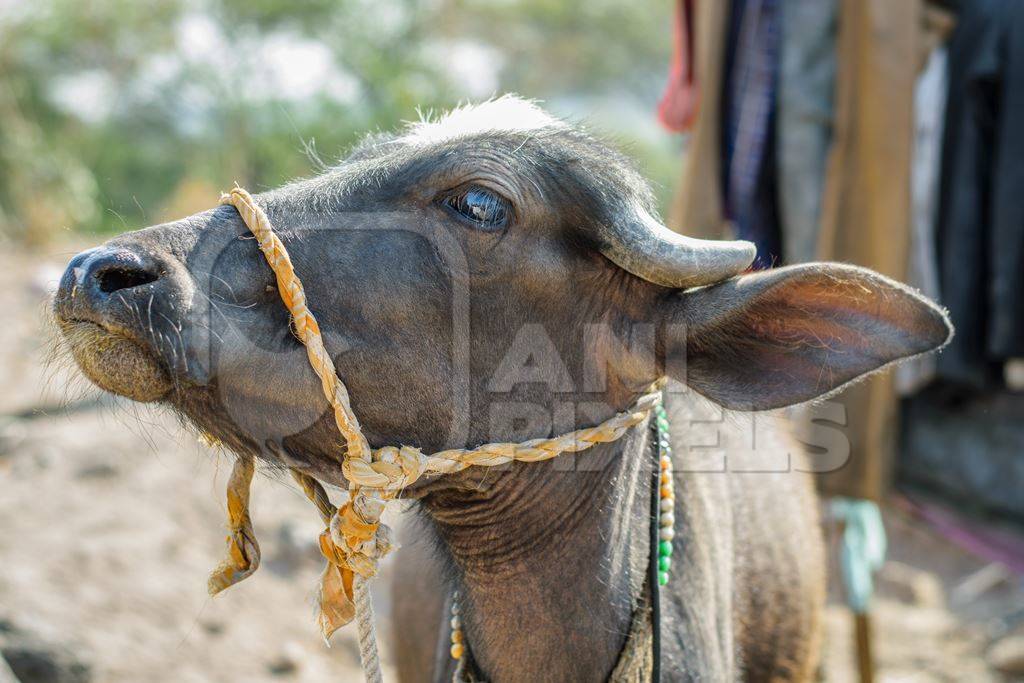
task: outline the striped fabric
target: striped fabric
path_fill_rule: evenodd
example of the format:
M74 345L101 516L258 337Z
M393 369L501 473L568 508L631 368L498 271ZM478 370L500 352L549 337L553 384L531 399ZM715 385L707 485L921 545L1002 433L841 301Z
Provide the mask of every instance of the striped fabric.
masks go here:
M725 216L735 224L737 236L755 242L758 247L760 267L770 266L781 254L774 175L774 126L779 66L780 42L779 0L733 0L729 30L726 64L726 81L723 88L723 138L722 143Z

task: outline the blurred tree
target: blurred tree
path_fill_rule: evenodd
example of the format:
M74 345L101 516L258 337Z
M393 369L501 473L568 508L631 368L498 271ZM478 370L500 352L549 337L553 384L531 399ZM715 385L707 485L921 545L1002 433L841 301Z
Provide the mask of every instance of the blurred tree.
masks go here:
M44 0L34 3L0 3L0 233L30 243L43 243L60 230L121 231L213 205L218 189L236 180L258 190L316 171L322 156L330 164L365 131L390 129L417 114L508 91L548 100L559 113L575 115L604 107L594 101L632 101L631 122L615 119L625 108L614 108L610 126L662 183L674 172L673 151L663 138L639 135L632 129L638 114L645 119L659 89L668 52L670 3L599 0L572 8L554 0L346 0L308 0L297 3L275 0Z

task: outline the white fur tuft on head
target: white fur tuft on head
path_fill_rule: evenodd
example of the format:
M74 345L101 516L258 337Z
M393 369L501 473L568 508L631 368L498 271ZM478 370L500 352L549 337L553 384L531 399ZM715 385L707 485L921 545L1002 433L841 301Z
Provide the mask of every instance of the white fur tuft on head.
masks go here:
M547 128L561 128L567 125L543 110L535 102L512 95L505 95L477 104L469 104L458 107L438 118L433 120L427 115L417 122L411 122L402 140L414 144L429 144L490 131L529 131Z

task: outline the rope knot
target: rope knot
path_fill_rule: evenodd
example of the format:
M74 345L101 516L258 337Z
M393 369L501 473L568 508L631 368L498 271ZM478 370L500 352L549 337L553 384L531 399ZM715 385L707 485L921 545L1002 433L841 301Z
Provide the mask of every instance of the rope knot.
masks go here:
M328 531L333 544L341 547L348 568L367 578L375 576L377 561L392 549L393 545L390 529L379 522L367 522L350 501L338 509L337 513L331 519Z
M352 621L356 614L354 585L357 575L367 580L377 574L377 561L393 549L394 543L390 528L378 522L367 522L360 515L353 504L349 502L340 507L331 518L328 527L319 535L319 545L321 553L327 561L321 580L318 597L318 624L325 639L329 639L336 630Z
M342 472L352 486L379 491L390 497L419 479L427 469L429 464L429 457L416 448L405 446L399 447L384 447L371 451L369 458L346 457L342 465Z

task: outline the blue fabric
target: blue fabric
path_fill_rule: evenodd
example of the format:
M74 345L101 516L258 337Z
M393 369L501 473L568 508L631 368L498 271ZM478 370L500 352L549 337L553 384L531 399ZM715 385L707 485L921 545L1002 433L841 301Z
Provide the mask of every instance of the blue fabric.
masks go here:
M858 499L835 498L831 504L832 513L835 518L843 521L845 525L841 547L841 568L849 607L856 613L866 613L873 594L875 572L879 570L884 562L887 549L887 541L884 527L878 506L872 501Z
M776 192L774 123L776 114L780 47L779 0L733 0L727 36L725 76L722 92L722 163L725 217L734 224L738 237L754 242L758 248L757 267L770 267L780 260L782 254Z

